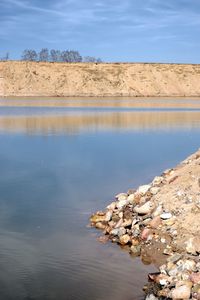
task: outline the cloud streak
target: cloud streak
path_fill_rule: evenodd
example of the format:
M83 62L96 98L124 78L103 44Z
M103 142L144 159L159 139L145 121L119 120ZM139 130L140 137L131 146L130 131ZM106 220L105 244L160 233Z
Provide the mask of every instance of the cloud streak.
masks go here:
M120 49L124 51L125 46L131 44L135 46L137 40L139 44L150 41L158 44L160 40L166 41L166 46L173 45L175 37L180 41L184 39L185 46L191 42L196 45L198 49L200 48L197 38L200 32L200 3L196 0L187 1L183 0L176 1L172 0L165 2L161 0L145 0L139 2L135 0L125 0L121 1L111 0L42 0L1 0L0 5L0 42L2 40L0 51L16 49L16 55L24 48L28 46L38 48L47 46L48 47L64 48L67 46L71 48L76 48L85 53L101 56L103 45L105 44L106 58L112 61L112 55L114 60L123 60L122 55L119 55ZM97 53L99 44L101 53ZM108 44L111 52L108 54ZM127 60L128 52L124 60ZM117 54L115 49L119 49ZM200 58L197 54L195 58ZM134 51L138 50L134 47Z

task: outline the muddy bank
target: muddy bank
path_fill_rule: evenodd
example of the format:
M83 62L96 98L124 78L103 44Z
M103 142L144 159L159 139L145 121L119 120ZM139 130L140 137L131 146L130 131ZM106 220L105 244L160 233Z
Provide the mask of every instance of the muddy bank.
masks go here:
M200 65L167 64L123 63L95 64L97 63L79 63L75 64L65 63L31 62L10 61L8 62L0 62L0 96L44 96L89 97L121 96L128 97L196 97L200 96Z
M158 272L154 274L149 274L149 282L144 288L147 300L162 299L200 299L200 150L182 162L177 167L165 171L159 176L155 177L151 183L141 186L136 190L131 189L127 193L123 193L116 195L115 200L102 212L98 212L91 217L91 225L99 229L103 230L104 234L100 239L101 242L111 241L117 243L128 250L132 256L141 256L144 263L152 263L157 266Z

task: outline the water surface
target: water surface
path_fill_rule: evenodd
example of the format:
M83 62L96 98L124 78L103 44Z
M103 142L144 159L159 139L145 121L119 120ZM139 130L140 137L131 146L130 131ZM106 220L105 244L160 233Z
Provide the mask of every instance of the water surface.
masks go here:
M125 100L124 105L121 100L104 101L105 105L96 100L97 105L83 105L85 100L77 100L74 105L72 100L63 99L37 100L31 108L27 99L8 99L0 101L0 167L1 171L0 184L0 295L2 299L21 300L25 299L80 300L127 300L143 298L142 288L148 272L154 268L145 266L137 259L131 259L128 254L117 246L112 244L102 245L95 239L102 233L86 227L91 213L104 207L112 201L114 194L148 182L165 169L173 166L199 148L200 120L200 100L179 100L180 108L176 100L145 100L146 104L140 100L136 101L136 105L130 100ZM44 100L54 104L41 107ZM14 107L10 104L14 101Z

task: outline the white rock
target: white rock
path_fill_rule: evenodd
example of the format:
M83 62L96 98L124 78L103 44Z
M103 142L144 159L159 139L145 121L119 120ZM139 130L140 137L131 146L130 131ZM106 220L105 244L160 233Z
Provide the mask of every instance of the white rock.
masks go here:
M161 219L166 220L171 218L172 216L172 214L167 212L165 213L163 213L160 215Z
M154 216L152 217L160 216L163 212L163 210L162 205L159 205L155 210L152 215Z
M112 216L112 212L110 209L108 212L107 210L105 217L105 221L109 222L111 220Z
M116 206L116 202L112 202L111 204L107 206L107 210L108 209L113 211L114 210Z
M134 207L134 211L139 214L143 215L146 214L151 213L155 206L154 205L151 201L146 202L144 205L141 206L138 206L138 205Z
M119 218L122 219L123 217L123 212L121 212L123 211L119 212Z
M115 226L115 228L117 228L121 227L123 223L123 219L120 219Z
M158 187L152 187L150 190L151 194L155 195L159 192L160 188Z
M166 286L168 282L166 279L160 279L159 281L160 285Z
M146 296L145 300L157 300L158 298L153 295L154 294L150 294Z
M144 195L148 192L151 187L151 185L143 185L138 188L138 192L143 195Z
M132 223L132 227L133 229L134 225L138 223L138 220L137 219L133 219Z
M127 200L121 200L117 202L116 205L117 208L120 209L122 208L129 203Z
M186 251L191 254L192 254L196 255L195 254L200 252L200 238L198 237L193 237L189 239L188 240L186 243Z
M129 202L129 203L133 203L135 199L135 194L130 194L127 199Z
M185 260L187 261L183 262L182 266L184 270L193 271L197 270L196 269L196 265L195 261L191 260ZM180 261L176 264L178 265L178 264Z
M159 176L156 176L153 181L152 183L154 186L157 185L161 184L163 180L163 177Z
M127 194L125 193L120 193L116 195L115 198L119 200L119 201L124 200L128 199L127 198Z
M126 229L122 227L119 228L113 229L112 229L110 233L110 234L116 236L120 236L118 237L125 235L126 233Z

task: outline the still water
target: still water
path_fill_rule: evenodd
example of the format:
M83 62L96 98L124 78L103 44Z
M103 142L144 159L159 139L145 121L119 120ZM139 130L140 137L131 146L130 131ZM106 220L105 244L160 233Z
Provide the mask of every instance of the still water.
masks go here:
M131 259L128 254L117 246L110 243L103 245L96 240L100 232L87 228L88 220L91 213L104 208L113 198L115 194L148 182L165 169L173 166L200 147L200 100L146 100L142 102L138 100L111 101L85 105L83 101L74 102L70 100L47 100L43 106L45 100L31 100L31 107L26 99L0 100L0 256L0 299L10 300L126 300L143 299L142 287L146 280L147 272L154 270L154 266L144 266L139 259Z

